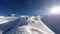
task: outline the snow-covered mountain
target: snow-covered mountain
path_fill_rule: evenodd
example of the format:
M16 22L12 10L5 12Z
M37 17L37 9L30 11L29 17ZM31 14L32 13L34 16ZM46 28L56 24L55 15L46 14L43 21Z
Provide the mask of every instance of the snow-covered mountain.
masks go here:
M43 22L51 29L57 34L60 34L60 14L56 14L58 15L44 15L42 19Z
M0 34L56 34L49 28L47 28L49 27L45 25L41 20L41 16L18 16L20 17L12 16L2 16L3 18L0 17L0 21L1 19L0 24L0 31L1 33Z

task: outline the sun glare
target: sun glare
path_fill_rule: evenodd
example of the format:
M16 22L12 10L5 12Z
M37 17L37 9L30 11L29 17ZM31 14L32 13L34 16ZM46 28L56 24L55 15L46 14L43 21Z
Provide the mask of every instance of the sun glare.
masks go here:
M59 14L60 12L60 7L54 7L51 9L51 13L54 14Z

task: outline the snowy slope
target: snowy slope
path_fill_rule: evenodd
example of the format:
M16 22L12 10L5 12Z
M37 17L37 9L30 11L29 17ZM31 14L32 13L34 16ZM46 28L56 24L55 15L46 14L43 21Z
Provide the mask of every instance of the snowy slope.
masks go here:
M58 15L44 15L42 19L43 22L51 29L57 34L60 34L60 14Z
M23 16L23 17L20 16L20 17L5 17L3 20L5 19L5 21L7 21L7 22L4 22L4 21L0 22L2 24L0 25L0 29L2 33L1 34L56 34L51 30L41 20L40 18L41 18L40 16ZM4 22L4 23L3 22Z

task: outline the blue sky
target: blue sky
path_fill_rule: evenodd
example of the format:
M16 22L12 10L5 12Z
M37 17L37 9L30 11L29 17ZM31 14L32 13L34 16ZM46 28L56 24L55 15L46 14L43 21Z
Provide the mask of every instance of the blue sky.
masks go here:
M7 15L11 13L17 14L17 15L36 15L39 14L42 15L48 13L48 11L46 10L46 8L51 7L53 2L55 2L54 0L0 0L0 15ZM58 0L59 1L59 0ZM57 1L56 2L57 2Z

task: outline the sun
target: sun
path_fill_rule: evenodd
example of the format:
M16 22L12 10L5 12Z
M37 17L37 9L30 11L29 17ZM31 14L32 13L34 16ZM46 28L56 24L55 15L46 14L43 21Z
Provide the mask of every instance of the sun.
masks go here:
M51 8L51 13L54 14L59 14L60 12L60 7L56 6L56 7Z

